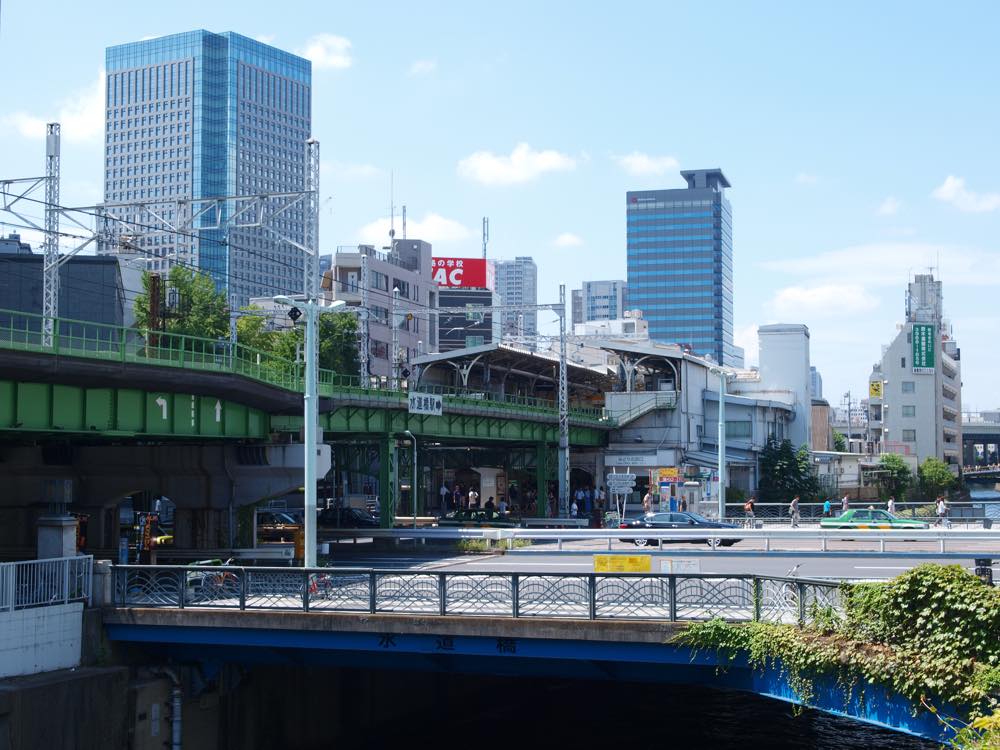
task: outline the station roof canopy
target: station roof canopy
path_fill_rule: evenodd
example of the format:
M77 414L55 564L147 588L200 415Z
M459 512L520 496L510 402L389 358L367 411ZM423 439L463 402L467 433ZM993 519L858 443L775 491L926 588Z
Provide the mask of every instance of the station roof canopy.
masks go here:
M480 366L530 377L539 377L545 379L556 379L559 360L558 352L549 350L535 350L516 344L495 342L451 351L422 355L411 360L412 364L418 366L425 372L429 369L441 365L455 368ZM604 364L583 364L567 359L567 378L570 385L586 385L602 390L609 389L615 377L614 369Z

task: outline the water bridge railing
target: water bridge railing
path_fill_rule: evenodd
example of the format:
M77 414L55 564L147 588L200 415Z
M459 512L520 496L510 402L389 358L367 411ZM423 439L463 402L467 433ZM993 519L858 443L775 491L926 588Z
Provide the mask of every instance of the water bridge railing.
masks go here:
M15 350L128 364L137 364L240 375L285 390L303 392L305 380L304 364L225 338L212 338L176 333L147 331L121 326L61 318L54 319L51 346L46 346L42 327L43 315L0 309L0 349ZM415 390L443 395L448 405L480 408L506 414L534 415L556 419L556 405L550 400L526 396L473 391L450 387L421 385ZM374 378L365 383L359 376L341 374L320 367L317 378L320 397L338 397L349 396L391 406L405 405L408 389L390 387ZM576 422L598 426L609 426L610 422L598 408L570 407L569 417Z
M837 582L799 578L730 574L631 573L598 574L512 573L482 573L332 568L275 568L224 566L158 566L120 565L113 568L113 605L126 608L169 608L329 612L530 618L698 621L720 618L731 621L760 621L803 624L843 609L842 588Z

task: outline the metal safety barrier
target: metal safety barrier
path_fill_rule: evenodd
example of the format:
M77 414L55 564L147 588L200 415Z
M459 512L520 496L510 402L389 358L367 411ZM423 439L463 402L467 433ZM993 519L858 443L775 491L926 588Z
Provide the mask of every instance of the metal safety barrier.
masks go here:
M9 611L81 601L87 602L91 600L93 556L81 556L0 563L0 611Z
M761 621L803 624L844 608L840 583L812 579L747 575L627 573L605 574L485 573L329 568L298 569L221 566L123 566L114 566L114 606L130 608L179 608L407 614L448 616L531 617L599 620L603 619L701 621L717 618L733 621Z

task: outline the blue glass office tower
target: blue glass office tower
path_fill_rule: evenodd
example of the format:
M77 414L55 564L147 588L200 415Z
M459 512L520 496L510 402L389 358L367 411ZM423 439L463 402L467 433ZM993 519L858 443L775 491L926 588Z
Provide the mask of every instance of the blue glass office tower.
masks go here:
M695 354L708 355L726 365L743 366L742 351L733 342L733 273L731 208L723 190L731 186L720 169L681 171L689 186L684 189L629 191L626 198L627 244L627 287L628 309L642 309L652 340L689 345Z
M158 203L168 222L183 221L172 201L185 199L303 190L306 182L305 143L311 132L311 62L292 54L231 32L217 34L200 30L111 47L106 50L105 203ZM209 271L235 304L246 304L248 297L300 292L303 284L303 253L262 228L220 229L215 215L195 218L196 236L150 231L148 226L138 226L134 241L149 258L149 270L165 271L177 260ZM275 230L299 242L304 238L305 210L297 205L267 223ZM135 220L149 224L148 214ZM108 211L127 216L126 209Z

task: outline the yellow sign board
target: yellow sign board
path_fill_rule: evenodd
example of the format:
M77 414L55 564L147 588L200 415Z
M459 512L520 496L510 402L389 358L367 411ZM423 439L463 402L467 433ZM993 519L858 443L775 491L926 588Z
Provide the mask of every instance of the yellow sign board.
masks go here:
M651 560L651 555L594 555L594 573L650 573L652 569Z
M869 394L870 398L882 398L883 394L883 382L879 380L874 381L870 381L869 388Z

